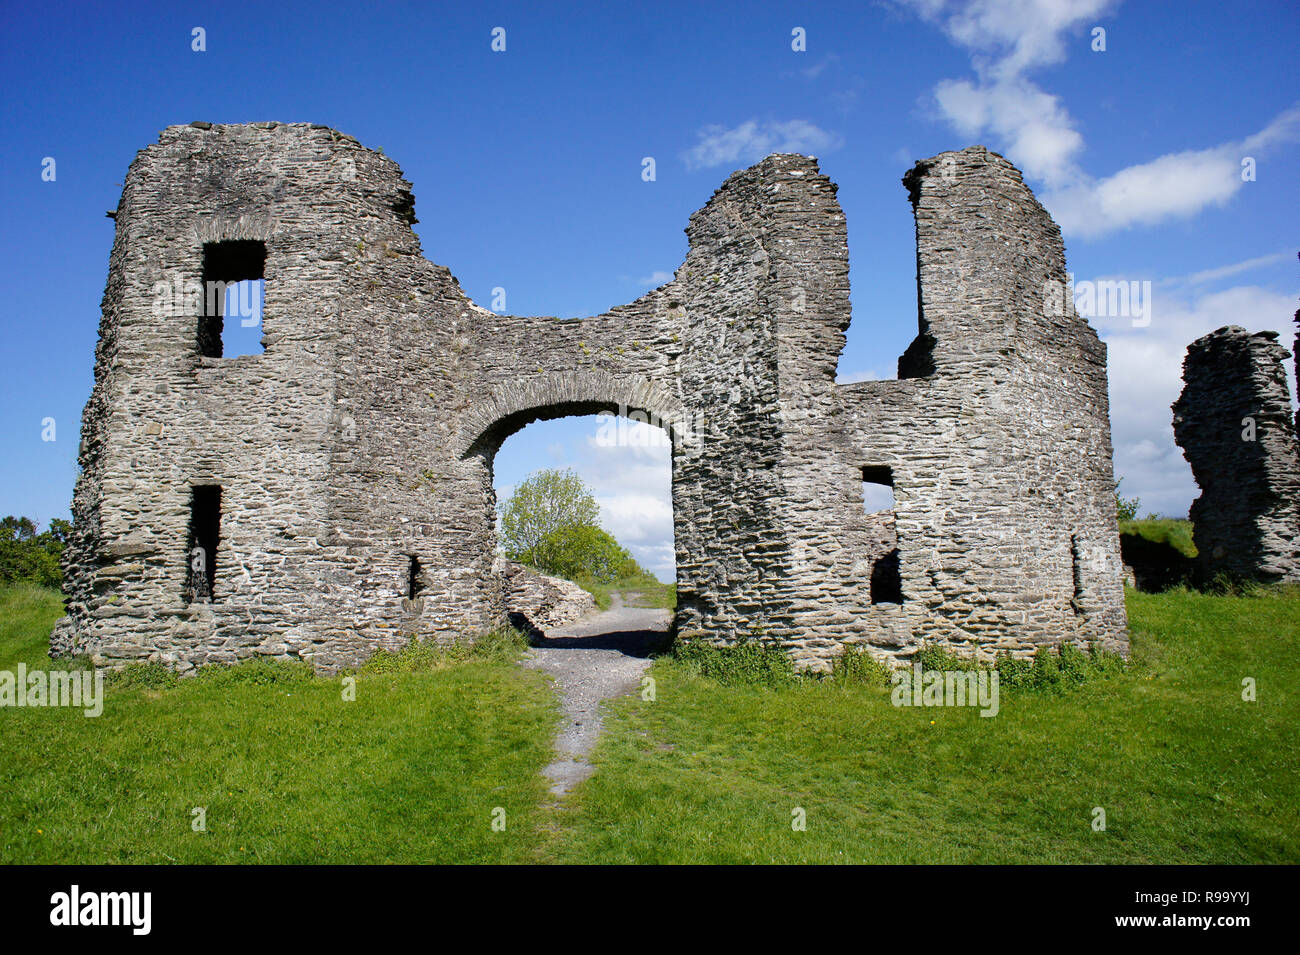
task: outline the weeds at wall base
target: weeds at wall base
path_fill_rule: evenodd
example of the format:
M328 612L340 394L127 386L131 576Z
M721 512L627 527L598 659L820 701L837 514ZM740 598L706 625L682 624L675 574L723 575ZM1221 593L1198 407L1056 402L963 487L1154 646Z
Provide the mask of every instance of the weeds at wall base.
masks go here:
M716 646L695 641L678 641L673 647L672 658L699 675L726 685L754 685L778 688L801 682L886 687L892 683L895 668L873 656L865 646L849 646L835 661L830 674L802 673L796 671L781 647L750 640L730 646ZM937 644L927 643L912 658L925 671L996 671L1000 687L1055 693L1127 670L1128 665L1121 656L1092 644L1087 652L1069 643L1057 651L1040 646L1031 661L1001 654L992 665L961 656Z

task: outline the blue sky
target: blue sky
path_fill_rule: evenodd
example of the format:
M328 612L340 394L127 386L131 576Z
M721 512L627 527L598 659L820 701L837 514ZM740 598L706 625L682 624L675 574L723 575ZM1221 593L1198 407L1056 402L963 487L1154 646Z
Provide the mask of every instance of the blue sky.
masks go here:
M1168 425L1186 343L1225 323L1288 331L1300 284L1293 216L1299 205L1300 7L1293 2L913 1L915 2L821 4L310 4L80 5L4 3L0 17L0 77L4 90L0 175L5 191L0 261L10 306L2 319L0 511L47 520L68 513L81 412L91 387L93 355L117 199L128 164L167 125L190 122L307 121L331 125L394 157L414 184L424 255L452 270L471 297L487 306L493 287L504 287L512 314L597 314L664 281L684 258L686 220L731 172L777 150L814 153L839 188L848 223L854 312L840 377L887 377L916 330L914 226L900 178L915 159L980 142L1010 157L1061 224L1076 281L1110 278L1151 283L1151 322L1137 328L1127 316L1093 319L1110 346L1116 470L1147 510L1182 515L1197 492ZM662 576L672 573L667 457L661 448L596 448L593 423L570 420L531 426L508 441L497 461L498 488L505 492L536 466L576 466L598 492L607 525ZM506 29L506 51L489 49L496 26ZM205 29L206 51L191 50L192 28ZM640 178L645 156L656 158L655 182ZM1241 181L1240 161L1255 159L1255 181ZM806 31L806 51L791 49L796 26ZM55 159L55 180L42 180L45 157ZM1093 51L1095 27L1105 29L1105 51Z

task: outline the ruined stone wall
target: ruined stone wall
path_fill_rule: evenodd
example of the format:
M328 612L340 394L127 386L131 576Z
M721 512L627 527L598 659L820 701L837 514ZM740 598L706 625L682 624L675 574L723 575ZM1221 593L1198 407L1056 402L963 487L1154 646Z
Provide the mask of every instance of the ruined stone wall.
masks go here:
M533 419L606 411L645 416L670 429L680 636L724 643L747 637L778 642L803 665L824 669L845 644L864 642L889 655L908 655L927 637L984 653L1077 639L1127 646L1111 478L1104 348L1082 318L1043 307L1044 284L1065 277L1060 234L1008 162L978 146L919 164L905 180L916 209L921 335L900 364L901 380L837 386L834 373L850 317L846 228L833 185L806 156L776 155L730 177L688 224L689 253L672 282L606 314L581 320L496 315L469 301L450 272L420 256L411 191L394 162L323 126L269 124L171 127L131 165L119 211L93 394L86 410L68 570L69 614L56 631L53 650L91 653L99 663L151 657L182 668L258 655L304 658L329 671L416 638L445 640L504 622L507 587L495 549L492 461L503 440ZM156 285L199 278L205 245L238 238L266 243L265 354L229 359L200 354L197 308L156 309ZM223 488L214 600L185 600L191 487L205 483ZM863 515L861 478L890 468L896 494L894 515ZM896 543L902 603L871 603L871 577Z
M508 618L511 624L533 636L546 636L549 631L577 621L598 611L594 596L574 582L541 574L523 565L503 558L500 562L504 585L504 595Z
M981 655L1085 639L1124 649L1126 637L1112 473L1104 344L1068 304L1056 316L1044 301L1044 290L1065 280L1064 253L1058 229L1006 160L978 146L917 164L905 179L916 212L921 333L900 362L900 379L825 388L824 380L847 307L847 285L839 258L833 268L837 299L823 321L829 327L820 351L807 348L789 363L797 382L811 384L789 397L784 504L794 546L786 575L793 603L784 638L824 659L842 642L863 641L889 654L909 654L920 640L935 639ZM879 550L863 549L873 518L862 513L862 469L891 473L903 602L871 604L868 582Z
M1173 407L1175 439L1183 449L1201 493L1189 510L1197 549L1197 577L1205 583L1220 575L1266 581L1300 581L1300 448L1293 422L1287 379L1282 362L1288 355L1275 332L1250 333L1240 326L1225 326L1191 343L1184 361L1184 390Z

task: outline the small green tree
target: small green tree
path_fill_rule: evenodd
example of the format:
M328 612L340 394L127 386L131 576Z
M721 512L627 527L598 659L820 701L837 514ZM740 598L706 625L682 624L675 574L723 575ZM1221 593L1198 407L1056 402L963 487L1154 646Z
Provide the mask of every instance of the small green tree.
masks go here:
M1122 477L1115 485L1117 515L1119 521L1130 521L1136 519L1140 508L1140 498L1126 499L1120 496L1119 489L1123 479Z
M60 556L71 532L69 521L53 519L48 530L38 533L36 523L29 518L8 516L0 520L0 583L25 581L56 588L61 586Z
M573 535L581 528L598 529L599 508L593 496L576 473L571 470L548 469L536 472L519 485L501 510L501 542L507 556L511 559L538 569L545 573L557 573L556 568L565 563L564 552L573 547Z
M546 541L544 547L546 567L539 567L546 573L574 580L588 577L603 584L621 579L637 566L629 553L607 532L600 527L588 526L572 526L559 530Z

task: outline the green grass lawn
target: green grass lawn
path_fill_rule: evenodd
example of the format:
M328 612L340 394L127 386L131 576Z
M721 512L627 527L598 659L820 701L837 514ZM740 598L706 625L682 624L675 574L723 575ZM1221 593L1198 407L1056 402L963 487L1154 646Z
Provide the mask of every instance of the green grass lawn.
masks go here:
M550 739L556 719L552 694L540 675L503 659L467 661L429 672L358 676L355 702L342 701L342 680L305 677L293 667L263 667L261 675L284 681L259 684L220 677L191 679L169 688L108 688L103 715L92 719L73 709L0 709L0 863L480 862L526 861L536 848L546 787L538 771L550 760ZM0 669L13 670L18 661L48 669L44 640L61 609L56 594L25 587L0 594ZM191 831L194 807L206 807L206 833ZM495 808L505 808L505 831L492 830Z
M893 708L886 689L820 683L781 689L719 686L666 659L655 664L656 701L631 697L617 704L596 758L599 771L580 791L550 852L559 861L649 862L1230 863L1300 862L1300 601L1294 596L1235 598L1173 592L1159 595L1129 594L1134 656L1131 670L1055 695L1005 690L998 717L981 719L973 708ZM1241 680L1256 678L1259 702L1243 702ZM1106 810L1106 831L1092 831L1094 806ZM796 806L806 813L806 831L792 831Z
M611 582L600 582L588 577L575 581L592 595L599 609L606 610L610 608L612 595L617 592L623 595L628 606L672 610L676 605L675 584L664 584L651 574L643 573Z
M517 668L508 652L458 658L433 668L358 675L356 703L342 701L342 680L309 677L293 667L244 667L167 686L119 685L109 689L103 716L89 720L78 710L0 708L0 862L799 862L1299 862L1300 854L1300 597L1223 597L1177 592L1128 595L1134 650L1131 669L1058 694L1004 689L999 716L981 719L973 708L893 708L886 689L811 681L781 689L720 685L667 658L655 663L656 701L633 696L614 703L595 760L600 770L559 808L549 807L542 776L556 719L554 696L538 673ZM44 641L60 610L57 594L33 588L0 590L0 669L48 665ZM191 809L207 807L207 833L191 832ZM1242 678L1257 680L1258 703L1241 700ZM1093 808L1105 809L1107 829L1092 831ZM506 809L506 831L491 829L495 807ZM806 831L791 830L794 808L806 813Z
M1193 558L1197 556L1197 549L1193 541L1193 526L1192 521L1174 518L1147 517L1149 518L1119 521L1120 534L1134 534L1156 543L1167 543L1186 557Z

